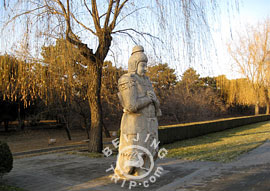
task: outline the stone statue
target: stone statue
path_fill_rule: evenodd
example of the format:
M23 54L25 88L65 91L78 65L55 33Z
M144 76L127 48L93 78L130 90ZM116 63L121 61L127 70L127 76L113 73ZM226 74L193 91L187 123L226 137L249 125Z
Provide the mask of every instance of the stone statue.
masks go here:
M128 73L121 76L118 82L119 93L118 94L120 102L123 107L123 114L121 122L121 128L119 149L119 153L115 170L115 174L122 178L126 178L125 175L140 176L146 172L150 168L151 162L144 152L133 145L142 147L148 150L155 160L157 158L158 146L154 147L153 141L158 142L158 125L157 116L161 116L160 104L153 90L152 84L149 79L145 74L147 69L147 57L144 53L144 48L141 46L135 46L132 51L131 57L129 58L128 65Z

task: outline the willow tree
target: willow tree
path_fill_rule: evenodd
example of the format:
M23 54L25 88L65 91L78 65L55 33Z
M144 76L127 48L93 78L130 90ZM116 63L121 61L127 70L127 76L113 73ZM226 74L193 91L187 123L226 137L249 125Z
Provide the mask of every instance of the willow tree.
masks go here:
M59 91L60 97L64 98L64 102L65 101L71 102L74 97L78 96L83 99L87 99L87 94L86 85L82 82L87 81L88 77L87 69L83 62L82 63L82 58L77 48L63 39L56 39L55 45L43 46L41 51L42 61L41 67L43 68L44 74L43 78L46 82L46 86L44 86L44 90L48 92L46 101L53 101L55 95L49 94L55 91Z
M266 100L268 100L266 104L269 112L269 97L268 93L269 85L269 62L266 61L267 56L270 49L270 20L266 19L263 23L259 23L255 26L247 26L245 33L239 35L238 40L235 40L228 45L228 49L230 54L234 61L237 67L239 72L247 79L251 85L251 88L255 95L255 97L250 97L250 100L255 100L255 114L259 114L259 109L260 97L262 97L261 89L266 89L264 95Z
M26 62L22 60L18 59L13 56L5 54L0 56L0 92L2 95L3 100L8 100L16 102L17 101L23 101L25 107L29 105L31 101L38 97L42 97L40 89L36 84L40 84L41 87L43 82L39 78L34 71L34 70L38 71L39 69L36 65L36 63L30 62Z
M247 105L249 106L254 105L255 107L255 114L259 114L259 106L261 106L265 105L265 101L264 90L263 88L257 88L255 92L254 86L260 87L258 86L260 85L253 84L246 78L233 79L231 80L228 79L223 75L221 76L216 77L217 87L220 91L220 92L227 104L232 105L238 104L239 105Z
M80 54L83 58L82 62L89 72L90 78L83 82L83 86L87 88L87 97L91 111L91 127L90 134L89 151L96 151L100 152L102 149L102 115L100 95L102 71L104 60L108 53L112 44L112 39L118 35L130 37L134 43L149 42L153 48L158 44L156 38L159 42L170 40L173 34L179 44L184 42L186 49L186 54L188 58L194 58L194 53L203 44L207 44L210 34L209 20L218 8L216 0L201 1L199 0L173 0L161 1L157 0L147 1L117 0L98 1L94 0L41 0L31 1L25 0L5 1L0 11L4 11L6 13L1 15L6 24L14 23L15 28L14 33L19 32L16 30L25 30L24 38L25 46L31 50L27 52L32 54L31 45L38 46L45 35L45 43L54 42L54 38L62 37L72 44L77 47ZM179 50L174 41L163 43L171 45L175 50ZM13 30L6 30L4 36L8 36ZM9 28L8 25L4 25L4 29Z
M268 51L264 61L265 63L265 76L266 76L268 77L264 78L264 90L266 101L265 99L267 108L266 110L266 114L270 114L270 51Z

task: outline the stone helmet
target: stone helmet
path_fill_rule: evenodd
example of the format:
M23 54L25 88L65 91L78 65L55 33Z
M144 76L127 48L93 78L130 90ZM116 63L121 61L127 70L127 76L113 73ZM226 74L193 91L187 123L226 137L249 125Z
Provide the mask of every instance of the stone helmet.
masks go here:
M128 61L128 72L136 72L137 70L138 64L141 62L147 62L148 60L147 56L144 53L144 48L141 46L138 45L136 46L132 49L132 53Z

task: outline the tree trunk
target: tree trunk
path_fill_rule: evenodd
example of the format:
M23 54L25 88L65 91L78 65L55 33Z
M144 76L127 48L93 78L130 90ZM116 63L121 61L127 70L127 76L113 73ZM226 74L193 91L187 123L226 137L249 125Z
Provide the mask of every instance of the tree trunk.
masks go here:
M69 127L69 121L67 121L66 125L64 127L67 134L68 140L72 140Z
M99 152L101 153L103 148L102 139L102 110L100 97L101 83L102 67L102 63L91 63L91 65L89 65L91 79L89 79L88 84L88 90L87 95L88 93L89 104L91 112L91 121L90 136L88 150L91 152Z
M6 132L8 132L8 128L9 122L8 120L4 120L5 133Z
M68 117L67 117L64 115L67 113L63 110L63 108L61 104L61 109L63 113L65 113L65 114L62 114L58 115L59 117L57 118L61 119L57 122L64 125L63 126L67 134L68 139L71 140L72 140L70 131L69 126L69 122Z
M255 105L255 115L258 115L259 113L259 104L257 102Z
M267 101L266 108L266 114L269 115L270 105L269 101L268 103Z
M85 129L88 141L90 138L90 134L89 133L90 127L89 129L90 124L84 116L83 119L84 117Z
M268 92L268 88L265 88L264 90L266 101L266 114L269 114L269 110L270 108L269 109L270 105L270 100Z
M102 68L105 57L106 57L110 47L112 39L110 30L106 29L101 31L98 35L99 41L99 45L95 53L84 44L80 43L75 43L75 45L79 46L81 53L87 60L89 62L88 67L89 73L88 86L87 95L89 103L91 115L91 121L90 136L88 148L89 152L102 152L103 147L102 138L102 128L103 124L102 117L102 110L100 94L101 88L101 84ZM67 36L69 42L74 43L72 39Z
M106 138L111 138L109 130L108 130L104 124L103 122L102 127L103 125L103 131L105 134Z
M24 120L22 120L21 115L22 117L21 104L19 101L18 106L18 124L20 129L23 130L24 130Z

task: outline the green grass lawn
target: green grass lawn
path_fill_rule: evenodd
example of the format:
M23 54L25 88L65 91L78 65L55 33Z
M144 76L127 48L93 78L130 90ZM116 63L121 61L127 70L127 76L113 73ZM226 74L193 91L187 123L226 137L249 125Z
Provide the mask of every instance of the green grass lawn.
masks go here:
M210 160L208 161L230 162L241 154L249 151L259 146L264 143L268 139L270 139L270 123L268 120L267 122L263 122L244 126L216 133L214 133L199 137L181 141L170 144L165 145L165 148L168 149L168 153L167 157L178 158L188 160L199 160L203 161Z

